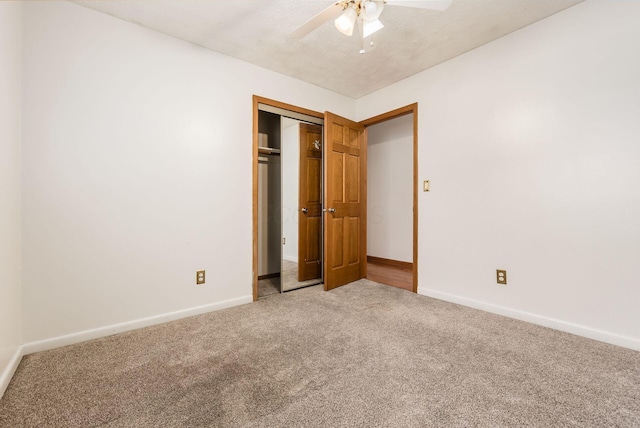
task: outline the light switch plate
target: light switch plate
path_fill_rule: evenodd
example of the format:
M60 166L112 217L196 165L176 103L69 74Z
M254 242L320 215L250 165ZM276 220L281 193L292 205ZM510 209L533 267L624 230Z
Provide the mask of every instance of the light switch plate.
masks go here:
M430 190L430 184L429 180L424 180L423 185L423 191L425 192L429 192Z

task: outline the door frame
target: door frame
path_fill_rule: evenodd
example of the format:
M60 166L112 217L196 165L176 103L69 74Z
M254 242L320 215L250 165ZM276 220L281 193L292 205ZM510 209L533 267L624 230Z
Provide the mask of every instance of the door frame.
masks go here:
M415 103L384 113L359 122L365 126L365 145L368 151L367 127L410 114L413 114L413 292L417 294L418 282L418 188L419 190L418 181L418 103ZM365 198L366 196L366 188L365 190Z
M253 248L252 263L252 279L253 301L258 301L258 160L259 156L258 149L258 108L259 104L263 104L318 118L324 119L324 113L314 111L300 107L255 95L252 98L253 102L252 113L253 128L252 135L253 140L252 157L252 244Z

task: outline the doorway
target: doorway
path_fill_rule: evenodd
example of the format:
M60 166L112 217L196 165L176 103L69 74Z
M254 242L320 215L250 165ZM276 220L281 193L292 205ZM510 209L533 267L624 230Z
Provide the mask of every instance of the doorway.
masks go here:
M409 114L367 127L367 222L367 279L380 283L408 290L413 290L413 172L411 167L413 158L413 115Z
M373 159L369 160L367 168L371 168L367 175L373 179L366 184L369 185L367 207L368 212L367 221L367 279L417 292L418 282L418 160L418 105L415 103L374 117L361 122L365 125L367 144L372 143L376 152L368 150Z

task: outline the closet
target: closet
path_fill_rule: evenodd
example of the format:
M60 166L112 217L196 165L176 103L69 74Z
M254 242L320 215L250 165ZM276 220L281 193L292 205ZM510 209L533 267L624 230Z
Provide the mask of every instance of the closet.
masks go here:
M322 282L322 119L267 105L260 104L258 111L258 292L259 298L315 284Z
M258 151L259 151L258 166L258 274L261 294L266 295L281 292L281 230L280 209L282 200L281 195L281 135L280 116L269 112L260 111L259 118Z

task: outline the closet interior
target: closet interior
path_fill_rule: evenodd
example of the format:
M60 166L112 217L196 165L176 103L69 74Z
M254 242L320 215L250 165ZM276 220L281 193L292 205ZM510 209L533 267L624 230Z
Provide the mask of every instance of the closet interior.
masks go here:
M260 104L258 110L258 298L322 283L322 124L322 119L266 105Z

